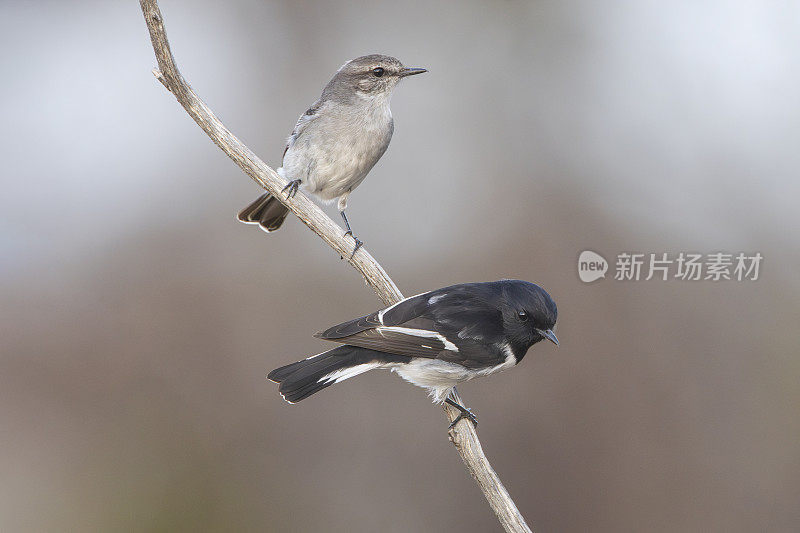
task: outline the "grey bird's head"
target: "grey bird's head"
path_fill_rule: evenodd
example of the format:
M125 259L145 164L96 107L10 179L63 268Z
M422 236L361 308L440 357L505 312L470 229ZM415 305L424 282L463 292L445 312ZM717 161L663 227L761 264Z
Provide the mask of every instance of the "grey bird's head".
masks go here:
M389 97L400 80L406 77L427 72L425 68L412 68L406 67L397 59L393 57L379 54L372 54L353 59L345 63L337 72L328 84L323 92L323 99L335 99L341 101L350 101L355 97L370 99L383 99Z

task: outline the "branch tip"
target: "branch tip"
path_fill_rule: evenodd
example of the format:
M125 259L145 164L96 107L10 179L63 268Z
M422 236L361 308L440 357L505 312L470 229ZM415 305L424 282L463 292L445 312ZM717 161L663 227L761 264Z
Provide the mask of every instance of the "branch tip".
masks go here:
M166 79L162 72L157 68L153 68L152 71L153 74L156 78L165 88L171 92L171 88L168 84Z

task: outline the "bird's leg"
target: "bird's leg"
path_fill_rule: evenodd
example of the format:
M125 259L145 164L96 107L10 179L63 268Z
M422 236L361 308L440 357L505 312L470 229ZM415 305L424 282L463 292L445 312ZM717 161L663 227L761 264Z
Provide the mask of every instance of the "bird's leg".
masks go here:
M471 410L459 404L453 400L449 397L445 399L445 403L454 407L459 410L459 414L455 420L449 425L448 430L453 428L460 420L465 419L470 420L476 428L478 424L477 418L471 411Z
M346 236L349 235L353 236L353 233L350 227L349 222L347 218L344 210L343 209L340 213L343 220L347 229L347 230L344 235Z
M281 192L285 192L288 190L286 197L289 198L293 198L296 194L298 190L301 183L301 179L296 179L291 181L283 188Z
M357 250L363 245L363 242L354 236L350 226L344 210L343 209L340 213L343 220L347 229L344 235L346 236L349 235L353 237L355 242L355 246L349 258L352 259Z

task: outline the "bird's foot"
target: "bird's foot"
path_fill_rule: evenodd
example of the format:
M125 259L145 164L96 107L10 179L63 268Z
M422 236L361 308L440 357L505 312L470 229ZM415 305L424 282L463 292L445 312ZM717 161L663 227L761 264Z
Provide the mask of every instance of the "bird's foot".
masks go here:
M285 194L287 198L293 198L296 194L298 190L301 183L301 179L297 179L291 181L283 188L281 192L289 191Z
M359 248L363 246L363 242L354 236L352 230L347 230L344 235L345 236L352 236L355 242L355 246L349 258L349 260L353 260L352 259Z
M466 419L472 422L475 427L477 427L478 423L477 417L473 414L471 410L455 402L449 398L444 401L448 404L459 410L459 414L456 419L452 421L448 428L448 430L453 428L461 419Z

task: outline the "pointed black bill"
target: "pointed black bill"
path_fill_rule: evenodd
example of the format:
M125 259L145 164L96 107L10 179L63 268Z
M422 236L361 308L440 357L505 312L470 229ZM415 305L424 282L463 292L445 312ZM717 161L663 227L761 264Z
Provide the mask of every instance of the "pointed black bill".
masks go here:
M555 345L559 345L559 341L554 333L551 329L543 330L538 330L537 328L537 332L543 337L549 340L555 344Z
M421 68L412 68L404 67L399 71L398 76L402 78L403 77L419 74L427 72L427 69Z

